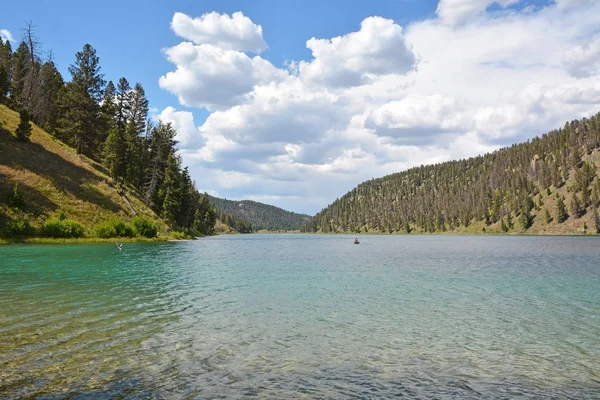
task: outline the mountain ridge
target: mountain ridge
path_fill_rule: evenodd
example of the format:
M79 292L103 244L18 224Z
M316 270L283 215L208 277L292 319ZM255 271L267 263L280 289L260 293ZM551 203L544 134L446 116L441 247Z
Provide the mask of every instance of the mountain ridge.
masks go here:
M253 230L286 231L300 230L301 226L311 217L309 215L297 213L290 211L271 205L251 200L230 200L208 195L208 199L214 206L216 210L227 213L235 217L245 220L251 224Z
M600 113L591 117L566 123L563 128L557 129L523 143L517 144L477 157L418 167L363 182L312 217L301 229L305 232L342 233L412 233L526 233L553 234L594 233L600 231L600 219L597 214L600 203Z

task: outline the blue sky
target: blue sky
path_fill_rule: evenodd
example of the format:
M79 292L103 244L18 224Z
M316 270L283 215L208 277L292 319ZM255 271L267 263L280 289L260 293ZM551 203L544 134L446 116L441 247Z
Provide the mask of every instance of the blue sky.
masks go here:
M108 0L103 2L59 1L35 1L29 2L13 2L3 5L4 17L0 17L0 28L9 30L17 41L21 39L26 21L32 21L45 51L52 50L56 62L65 78L69 76L67 68L74 61L74 55L86 43L92 44L97 50L106 79L116 81L123 75L130 81L138 81L143 84L153 107L161 110L174 103L173 95L161 90L158 84L158 78L170 69L170 64L161 53L161 49L177 44L179 40L170 29L170 23L174 13L178 11L195 17L213 11L230 14L240 10L251 19L263 27L270 48L261 55L276 65L282 65L286 60L303 59L310 56L310 51L305 48L305 41L311 37L332 37L354 30L364 18L371 15L380 15L400 21L408 21L434 14L437 2L433 0L392 0L360 2L350 8L345 0L324 0L292 2L270 0L266 1L188 1L154 2L149 8L147 2L139 0L127 1ZM190 109L198 118L200 124L209 113Z
M200 189L227 198L249 198L301 212L314 213L362 181L418 165L476 155L538 135L569 120L600 111L600 2L593 0L522 1L518 0L400 0L357 2L320 0L308 1L198 1L148 2L111 0L102 2L58 1L11 2L3 5L0 27L20 39L25 21L32 21L45 51L51 50L64 77L75 53L87 42L96 47L106 79L117 80L122 76L144 85L156 118L172 122L180 133L181 153Z

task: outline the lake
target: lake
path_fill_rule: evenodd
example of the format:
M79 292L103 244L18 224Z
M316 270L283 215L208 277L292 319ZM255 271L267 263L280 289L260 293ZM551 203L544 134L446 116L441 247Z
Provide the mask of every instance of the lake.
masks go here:
M358 399L395 397L452 399L499 398L600 398L600 237L473 236L360 236L361 245L352 245L352 236L316 235L241 235L204 238L196 241L155 244L124 244L122 253L113 245L12 245L0 247L0 398L178 398Z

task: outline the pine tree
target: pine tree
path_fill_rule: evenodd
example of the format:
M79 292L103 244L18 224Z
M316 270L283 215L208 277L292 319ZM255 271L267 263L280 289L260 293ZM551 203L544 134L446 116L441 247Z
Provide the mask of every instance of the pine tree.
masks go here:
M29 49L26 43L23 40L12 57L12 75L10 93L10 103L13 108L19 109L27 105L27 99L25 89L24 91L26 79L29 74L31 67L29 59Z
M11 84L12 58L12 51L10 43L8 40L4 43L0 37L0 104L7 103L8 97L8 93L10 92Z
M30 116L28 110L22 109L19 114L20 118L20 122L15 132L16 138L21 141L26 142L28 141L32 131L32 126L30 120Z
M175 223L181 204L181 189L179 171L180 160L175 154L171 153L168 157L165 172L165 176L163 184L161 188L162 208L161 214L165 219L171 223Z
M116 91L116 125L117 129L125 130L125 129L129 119L131 111L131 88L126 78L122 77L119 80Z
M146 203L158 213L162 210L162 197L159 190L163 181L168 157L172 152L176 143L175 139L176 132L172 127L170 123L165 124L159 121L158 125L150 131L148 162L149 161L147 182L144 191L144 199Z
M96 156L100 153L101 147L100 133L103 126L99 103L102 99L104 83L103 76L100 71L99 59L94 48L87 43L81 51L77 53L75 63L68 68L73 78L61 93L59 102L61 115L59 122L59 136L76 148L78 154L85 154L92 157Z
M509 230L509 228L505 222L505 220L503 217L501 220L501 230L504 232L508 232Z
M545 217L544 217L546 224L549 224L552 220L551 214L550 213L547 207L545 210Z
M576 218L580 218L583 213L582 207L581 206L581 202L578 197L577 194L574 194L570 204L570 208L571 214Z
M42 65L39 75L39 85L34 89L35 95L35 103L34 107L35 113L35 121L39 126L43 126L46 131L50 133L54 133L58 124L58 102L59 94L64 86L63 78L51 59Z
M600 234L600 216L597 209L595 207L594 209L594 218L595 230L596 234Z
M584 184L582 187L581 192L581 198L582 206L583 208L587 208L589 206L590 202L591 195L588 184Z
M526 207L525 209L523 209L519 217L519 221L521 224L523 229L526 230L532 225L533 218L530 212Z
M149 109L149 103L146 97L144 88L140 83L136 83L130 97L131 103L131 113L130 117L134 122L136 127L136 131L139 137L145 132L146 128L147 121Z
M565 204L561 196L557 201L557 214L556 219L558 223L562 223L567 220L569 216L567 212Z
M126 173L127 161L126 143L125 138L122 132L116 128L112 128L104 145L104 163L108 170L114 182L118 183L122 183Z

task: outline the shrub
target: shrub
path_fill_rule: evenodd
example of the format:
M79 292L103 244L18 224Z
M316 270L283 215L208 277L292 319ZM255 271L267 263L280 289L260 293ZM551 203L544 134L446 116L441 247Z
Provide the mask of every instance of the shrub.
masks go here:
M84 229L82 225L78 222L70 219L50 218L43 225L41 231L42 235L49 237L56 238L75 238L82 237L84 233Z
M123 222L119 220L112 220L99 225L94 228L94 233L96 237L102 238L125 237L135 237L135 231L133 227L129 224Z
M172 238L176 240L181 240L186 239L189 237L186 233L179 231L173 231L171 234Z
M9 199L9 205L14 208L19 208L23 206L24 202L22 193L19 188L18 183L16 183L13 188L13 190Z
M158 230L156 224L152 221L144 217L135 217L132 221L133 225L135 229L139 235L148 238L152 238L157 236Z
M96 237L101 238L112 238L117 236L115 228L112 223L108 222L98 225L94 228L94 233Z
M5 233L9 236L17 237L22 236L27 236L33 233L33 229L27 220L22 219L13 220L8 222L5 228Z
M121 221L112 222L118 237L132 237L136 236L134 228L129 224Z

